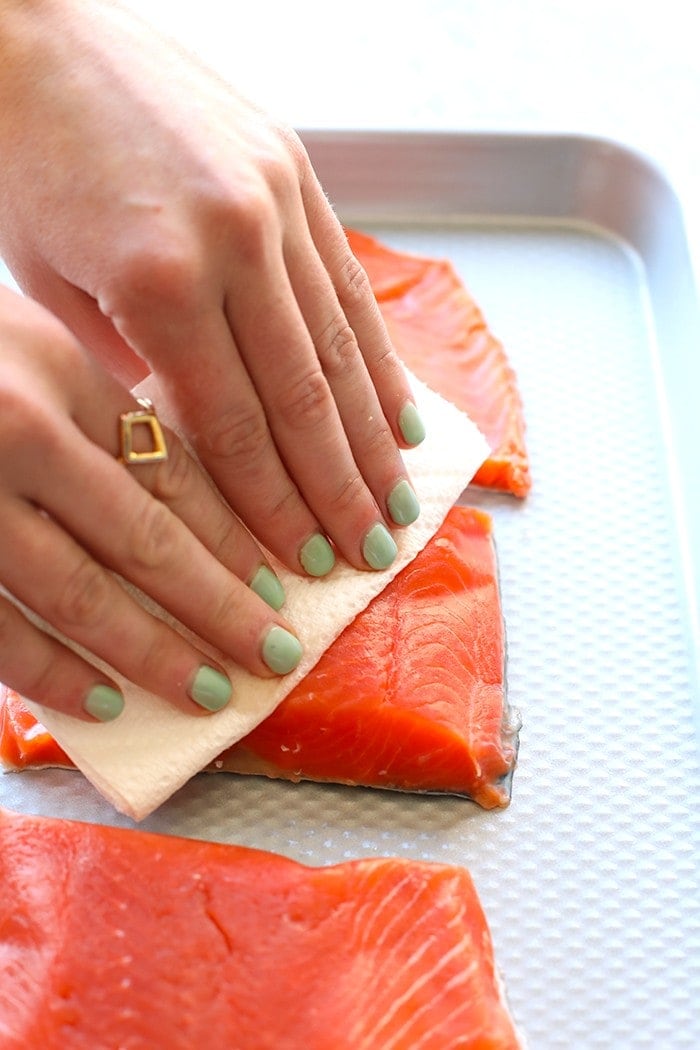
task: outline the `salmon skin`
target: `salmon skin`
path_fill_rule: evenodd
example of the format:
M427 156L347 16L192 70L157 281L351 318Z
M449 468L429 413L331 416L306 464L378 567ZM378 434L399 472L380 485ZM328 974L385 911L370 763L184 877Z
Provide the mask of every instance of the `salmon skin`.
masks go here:
M505 639L490 516L476 508L453 507L438 532L408 567L349 625L311 671L258 727L222 755L208 770L264 775L291 780L314 780L418 792L441 792L468 796L486 809L507 805L517 748L517 726L511 722L505 690ZM12 767L70 764L65 754L25 708L17 694L8 693L2 714L1 753L5 764Z
M493 451L474 477L474 484L525 497L532 486L526 445L523 406L515 375L502 344L491 331L480 308L466 288L450 262L399 252L360 232L348 229L346 233L352 251L367 273L381 312L398 354L411 371L430 387L468 413L487 439Z
M469 873L456 866L398 859L365 859L314 869L284 857L257 850L77 822L19 815L0 809L0 1045L6 1050L317 1050L510 1050L521 1045L501 991L489 930Z

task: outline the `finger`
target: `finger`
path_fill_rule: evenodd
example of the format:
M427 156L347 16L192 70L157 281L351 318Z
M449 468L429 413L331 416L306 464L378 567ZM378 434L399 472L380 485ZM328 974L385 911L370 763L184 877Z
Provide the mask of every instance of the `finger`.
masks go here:
M394 437L387 421L354 333L341 307L330 279L310 238L297 234L290 242L285 256L295 295L315 345L317 354L337 406L358 467L388 522L404 526L413 523L419 515L419 504L411 485Z
M231 697L231 683L216 659L199 651L168 625L142 608L120 585L114 577L96 562L53 521L27 505L18 505L11 509L5 506L1 524L10 549L23 552L23 559L4 560L0 569L2 581L10 593L60 633L101 659L139 686L163 697L189 714L217 710L226 705Z
M425 431L402 366L390 339L380 311L365 272L351 251L343 228L329 204L314 172L309 169L302 182L302 194L309 228L316 247L335 289L341 309L355 335L386 418L397 441L404 447L414 447L424 439Z
M82 720L107 722L119 716L124 706L123 696L115 683L58 641L29 622L16 606L0 596L0 664L3 682L27 698Z
M166 462L136 470L136 479L158 500L170 509L206 547L221 565L231 572L277 612L285 603L285 590L278 576L249 532L226 504L176 436L166 428L168 458Z
M51 468L35 483L31 497L101 564L115 571L140 588L203 641L259 676L290 671L300 658L302 648L284 620L217 561L170 510L138 484L124 467L75 429L66 433ZM74 574L79 582L87 575L87 587L95 589L98 603L106 598L104 580L95 573L95 563L70 553L65 545L61 570L68 586ZM288 666L270 658L271 635L277 648L286 639ZM129 613L121 600L118 614L125 618ZM52 624L67 633L57 619L45 616ZM79 623L77 630L90 631L90 625ZM88 640L69 635L89 646ZM33 603L43 598L34 595ZM60 607L52 616L61 615Z
M236 342L258 395L266 409L269 428L290 475L294 477L305 500L326 531L351 564L359 568L386 568L396 556L396 546L385 526L383 514L355 462L335 401L296 301L281 257L270 259L264 274L252 268L240 268L235 298L227 302L227 314Z
M216 489L173 431L163 427L168 454L164 462L139 464L129 469L132 477L179 518L221 564L246 584L275 610L281 609L285 598L283 586L251 535L225 503ZM117 423L121 415L141 408L126 392L121 392L114 400L113 419L102 407L104 399L86 396L78 399L74 417L78 426L117 459L121 452ZM137 422L133 429L135 443L140 440L139 427ZM148 433L144 438L147 447L150 439Z
M247 370L241 359L224 315L219 311L201 318L196 335L187 341L187 324L183 323L181 337L174 336L167 358L163 357L159 376L177 410L178 416L201 459L228 503L261 543L294 571L321 577L330 571L334 563L334 555L317 518L308 507L279 455L262 406ZM197 361L196 371L192 369L193 358Z

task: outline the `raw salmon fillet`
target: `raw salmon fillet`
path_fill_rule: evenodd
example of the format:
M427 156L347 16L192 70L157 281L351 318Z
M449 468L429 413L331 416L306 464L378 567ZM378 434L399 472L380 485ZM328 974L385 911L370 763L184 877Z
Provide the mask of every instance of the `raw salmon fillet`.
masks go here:
M490 517L477 509L456 506L428 545L342 633L315 666L269 717L216 761L212 769L297 780L304 779L413 791L442 792L469 796L485 808L507 805L516 753L516 728L510 724L505 692L505 638ZM8 691L0 725L0 752L5 764L14 768L71 763L26 709L17 695Z
M257 850L69 821L23 816L0 810L0 1044L4 1050L399 1050L507 1050L521 1046L501 992L489 931L470 876L460 867L398 859L357 860L326 868L310 868L284 857Z
M474 484L509 492L518 497L526 496L531 487L522 402L515 375L502 344L490 330L482 312L449 262L399 252L360 232L346 230L351 249L366 271L396 350L409 369L433 389L465 411L485 435L493 451L474 478Z
M293 780L308 779L412 791L444 792L469 796L485 808L507 805L516 749L505 698L505 639L490 518L476 509L453 507L437 534L409 566L348 627L270 717L220 757L218 767L232 771L261 773Z
M27 768L64 767L71 767L74 765L57 742L26 707L19 693L0 684L0 760L7 769L19 770Z

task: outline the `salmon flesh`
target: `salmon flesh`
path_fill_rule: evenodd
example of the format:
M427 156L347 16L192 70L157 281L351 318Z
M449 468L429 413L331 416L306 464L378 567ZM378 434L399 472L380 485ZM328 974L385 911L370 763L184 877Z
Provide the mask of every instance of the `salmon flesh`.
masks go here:
M6 1050L320 1050L511 1050L520 1046L496 973L492 940L473 884L466 870L451 865L374 857L316 869L267 852L119 828L0 812L0 1045Z

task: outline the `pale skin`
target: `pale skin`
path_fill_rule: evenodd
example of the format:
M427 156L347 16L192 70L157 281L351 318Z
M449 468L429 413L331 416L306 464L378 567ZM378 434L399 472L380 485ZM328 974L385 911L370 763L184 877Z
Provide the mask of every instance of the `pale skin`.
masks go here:
M265 547L296 573L332 571L333 549L359 569L374 568L365 540L381 531L383 559L392 557L390 496L407 477L399 450L419 438L401 422L411 417L412 396L369 287L296 135L239 97L230 87L118 6L96 0L0 0L0 148L4 160L0 198L0 251L24 291L52 313L3 289L0 299L0 529L0 584L69 638L86 646L132 680L197 714L191 686L200 665L221 666L138 606L112 578L111 569L130 579L216 650L258 674L271 674L263 649L271 627L293 628L248 586L266 560ZM47 705L89 719L84 700L95 684L115 684L39 629L5 599L0 599L0 680ZM221 493L214 492L170 432L168 463L128 468L118 462L117 419L136 405L127 389L151 370L157 375L163 397ZM312 565L304 553L320 544L324 558Z

